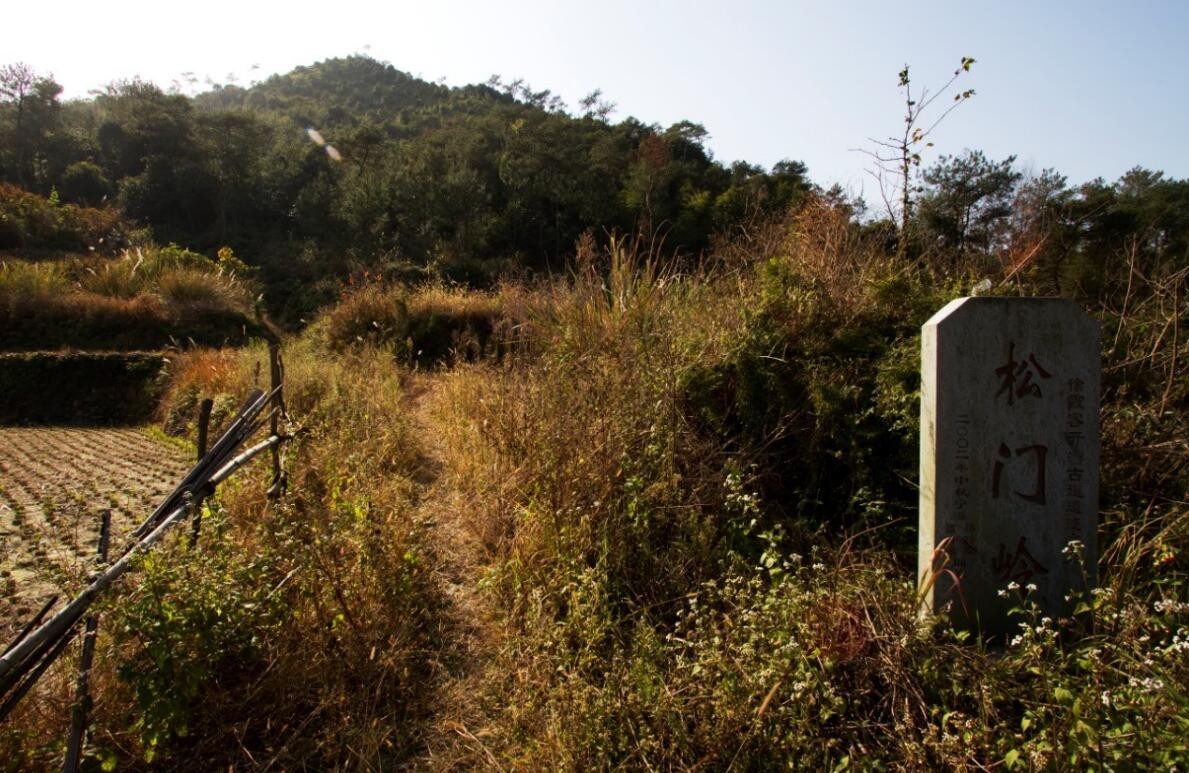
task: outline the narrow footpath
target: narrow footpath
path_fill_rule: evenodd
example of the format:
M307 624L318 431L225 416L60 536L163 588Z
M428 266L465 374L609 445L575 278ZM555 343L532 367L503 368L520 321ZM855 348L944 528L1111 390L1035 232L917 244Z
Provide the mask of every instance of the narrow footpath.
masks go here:
M458 491L452 488L444 466L445 448L435 422L435 374L412 374L405 386L411 418L422 445L423 463L417 482L423 491L418 504L419 518L429 537L435 594L439 601L435 638L439 644L430 689L435 714L427 726L422 754L409 762L411 770L502 769L497 760L484 744L484 710L482 704L484 677L496 648L497 630L479 590L484 563L483 549L473 530L463 520Z

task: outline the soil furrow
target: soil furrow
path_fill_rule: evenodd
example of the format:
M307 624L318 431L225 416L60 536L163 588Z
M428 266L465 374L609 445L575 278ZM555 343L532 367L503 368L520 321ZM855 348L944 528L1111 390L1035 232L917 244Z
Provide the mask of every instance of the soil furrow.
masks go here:
M0 427L0 641L5 641L48 596L77 588L89 569L102 512L107 509L113 515L113 545L121 545L129 529L182 479L190 461L184 451L156 440L141 430L128 428Z

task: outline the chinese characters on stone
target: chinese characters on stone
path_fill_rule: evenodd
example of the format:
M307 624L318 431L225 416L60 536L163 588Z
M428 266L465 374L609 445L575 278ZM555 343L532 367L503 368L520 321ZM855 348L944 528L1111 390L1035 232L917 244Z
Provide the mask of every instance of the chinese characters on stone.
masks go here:
M1017 362L1015 358L1015 343L1010 341L1007 361L994 372L1000 377L1001 383L996 398L1006 394L1008 404L1013 405L1016 399L1030 396L1040 398L1042 394L1040 384L1033 381L1034 376L1044 379L1051 379L1051 374L1037 362L1035 355L1031 353L1024 360Z
M1012 448L1001 439L992 469L991 492L994 499L1012 495L1025 502L1043 507L1048 503L1047 468L1048 446L1041 443L1032 443ZM993 372L999 379L999 388L995 395L996 400L1005 396L1008 406L1014 406L1017 399L1044 397L1040 381L1050 379L1052 375L1031 352L1017 361L1015 342L1009 342L1007 360ZM1025 537L1021 536L1013 553L1009 553L1006 544L1001 543L991 565L994 575L1001 580L1027 581L1037 574L1044 574L1048 572L1027 549ZM1005 481L1007 471L1013 461L1020 462L1014 466L1020 468L1030 466L1032 473L1030 491L1017 490Z

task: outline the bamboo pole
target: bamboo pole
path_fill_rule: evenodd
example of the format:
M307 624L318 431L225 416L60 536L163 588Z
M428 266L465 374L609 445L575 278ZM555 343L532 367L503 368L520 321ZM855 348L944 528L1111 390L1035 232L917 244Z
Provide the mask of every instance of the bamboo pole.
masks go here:
M98 615L91 615L86 620L76 688L76 700L72 708L71 725L63 769L64 773L76 773L80 764L88 715L92 704L89 689L89 679L93 661L98 625ZM110 537L111 515L110 511L103 511L98 547L98 562L100 566L106 563Z
M169 512L178 505L184 494L191 491L205 480L210 469L220 464L226 455L247 438L239 433L245 425L249 425L266 404L268 396L261 390L254 390L241 408L236 418L222 436L204 457L152 514L133 531L133 536L138 538L151 531L164 514Z
M231 460L211 476L207 485L209 491L211 491L239 468L245 464L260 453L271 448L275 448L282 442L289 439L285 436L278 436L274 435L250 448Z
M7 645L2 654L6 654L21 642L33 629L39 625L45 616L57 601L59 596L55 594L45 603L41 609L22 629L11 643Z
M30 665L27 678L17 686L15 690L0 707L0 722L3 721L55 660L59 657L73 638L76 631L68 628L56 642L52 640L46 643L48 652L40 661L34 660Z
M205 398L201 401L197 429L197 461L201 462L202 458L206 455L209 427L213 406L213 399L209 398Z

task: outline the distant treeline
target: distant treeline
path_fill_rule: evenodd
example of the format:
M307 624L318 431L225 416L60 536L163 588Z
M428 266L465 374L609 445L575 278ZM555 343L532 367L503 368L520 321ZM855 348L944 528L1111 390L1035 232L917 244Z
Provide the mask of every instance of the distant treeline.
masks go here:
M502 274L561 269L577 238L589 228L664 234L665 248L695 255L709 247L715 234L731 234L760 219L793 210L814 195L844 201L841 190L824 191L810 183L804 164L786 160L767 170L741 161L727 166L711 158L703 126L685 120L665 128L631 118L610 122L612 107L595 91L571 111L552 93L497 79L456 89L428 83L372 59L356 56L303 67L246 89L223 85L193 98L136 80L114 83L91 99L62 102L62 86L22 64L0 67L0 179L62 201L94 206L110 203L158 237L210 253L226 244L258 266L272 305L296 316L334 297L339 279L362 268L408 279L431 273L478 285ZM1013 167L1014 157L998 162L968 151L941 159L922 174L909 234L864 213L862 202L850 202L857 228L886 228L890 247L905 238L920 255L981 253L1045 266L1055 290L1095 292L1125 252L1146 261L1185 261L1189 238L1189 183L1137 168L1113 184L1100 179L1074 187L1051 169L1026 179Z

